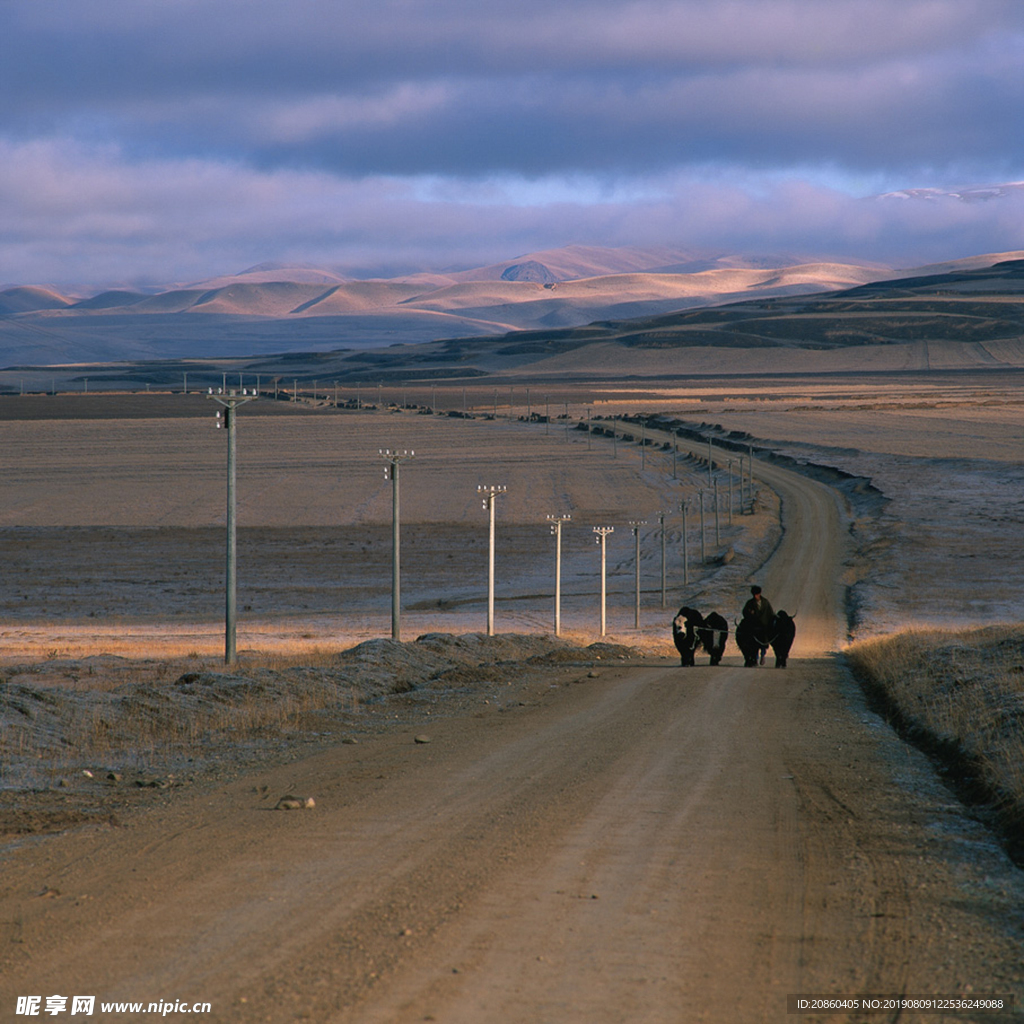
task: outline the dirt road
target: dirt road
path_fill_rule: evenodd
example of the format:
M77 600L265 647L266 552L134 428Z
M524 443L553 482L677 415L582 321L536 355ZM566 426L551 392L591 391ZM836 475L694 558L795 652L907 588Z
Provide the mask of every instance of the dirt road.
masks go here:
M0 914L3 1013L12 1015L17 995L96 995L96 1020L129 1020L131 1012L100 1011L101 1001L211 1003L210 1020L448 1023L787 1021L788 994L970 996L1024 992L1019 908L1024 890L1018 873L935 780L927 766L870 713L831 655L842 633L843 514L834 491L767 465L759 470L782 497L785 534L762 578L768 596L799 615L798 645L788 670L699 667L685 671L668 663L565 671L557 681L511 687L503 704L482 703L467 716L395 729L136 816L123 827L91 828L5 853ZM316 797L314 811L272 812L273 799L287 791ZM967 1013L948 1019L1011 1019ZM864 1020L908 1019L894 1012Z

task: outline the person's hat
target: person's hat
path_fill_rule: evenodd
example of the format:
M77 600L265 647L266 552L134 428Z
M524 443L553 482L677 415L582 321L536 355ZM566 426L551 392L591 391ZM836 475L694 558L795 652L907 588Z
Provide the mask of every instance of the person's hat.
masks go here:
M754 585L750 587L752 595L757 595L762 592L762 588L758 585Z

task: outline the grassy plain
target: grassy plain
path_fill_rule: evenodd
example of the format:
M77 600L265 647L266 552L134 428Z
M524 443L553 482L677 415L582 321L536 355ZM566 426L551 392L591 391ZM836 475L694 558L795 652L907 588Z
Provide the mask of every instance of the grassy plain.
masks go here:
M598 625L596 524L617 527L608 547L612 631L627 628L633 548L627 524L663 508L671 512L700 479L697 465L678 459L674 479L670 455L586 435L561 423L544 424L458 419L404 412L307 410L301 415L276 414L285 403L260 403L238 413L238 484L240 645L253 647L350 642L390 633L391 488L379 448L409 449L417 454L401 468L403 599L410 635L441 629L458 632L484 628L487 578L488 523L477 487L505 485L496 516L496 584L499 630L550 631L555 550L546 516L571 514L562 537L565 628L592 637ZM66 654L125 648L133 636L167 654L169 636L183 653L215 650L222 611L225 504L225 434L214 429L213 405L200 397L152 397L154 410L188 402L195 415L118 419L116 398L95 398L111 407L112 419L7 419L0 424L9 458L7 497L0 518L9 582L0 611L4 619L3 643L8 652ZM660 552L650 550L656 526L644 526L644 590L659 586ZM679 594L681 521L667 524L672 598ZM722 545L740 531L738 515L730 532L723 508Z

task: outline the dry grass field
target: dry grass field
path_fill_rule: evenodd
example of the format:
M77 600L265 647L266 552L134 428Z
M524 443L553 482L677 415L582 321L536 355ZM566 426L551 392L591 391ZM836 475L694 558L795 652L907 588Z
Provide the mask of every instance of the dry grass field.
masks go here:
M1017 620L1023 555L1017 540L1024 517L1024 402L1014 375L964 374L950 376L711 382L672 386L643 383L627 389L577 384L547 406L555 421L526 424L525 388L503 394L493 421L489 389L469 390L477 420L424 414L422 409L352 411L262 400L242 409L238 422L239 625L242 648L287 651L390 634L391 485L384 478L380 447L417 451L402 470L403 625L407 634L481 629L485 622L487 522L476 487L494 484L509 488L497 504L496 591L498 631L551 630L555 546L545 517L570 513L563 544L563 628L582 643L596 639L600 564L592 527L608 524L609 632L664 648L666 614L661 610L659 510L666 512L666 603L671 609L705 585L723 611L772 539L773 495L762 485L758 516L739 515L739 463L719 467L721 518L717 544L708 496L707 558L742 555L736 566L700 565L697 491L708 483L704 466L651 445L642 455L638 446L573 429L590 412L596 427L610 416L667 412L694 426L749 435L758 455L767 449L869 480L885 500L859 510L856 526L862 553L851 580L853 636L868 636L922 625L959 627ZM0 600L2 656L48 657L131 652L138 641L152 654L215 654L222 626L226 459L223 433L214 429L213 403L198 395L7 396L0 414L5 493L0 519L7 582ZM641 531L642 630L633 630L633 548L629 522L647 520ZM689 587L683 587L680 501L688 501ZM439 389L438 408L458 409L466 399L460 389ZM730 526L727 509L730 480L735 513Z
M671 600L678 598L682 566L680 500L693 497L706 473L680 456L673 479L671 454L588 436L565 425L454 419L411 412L310 410L295 415L277 414L281 403L260 403L237 414L240 645L257 649L296 640L324 644L390 634L391 484L385 480L381 447L416 451L401 471L403 598L410 632L475 630L485 626L488 523L477 489L482 484L508 487L497 506L496 585L498 630L550 631L555 551L546 516L570 514L562 539L565 629L593 639L599 624L598 591L599 558L592 526L615 526L608 543L610 630L632 629L632 520L648 520L642 529L645 606L656 589L658 611L644 623L663 635L665 616L660 610L660 538L654 513L664 508ZM116 398L96 397L111 410L111 419L8 419L1 421L7 486L0 518L8 583L0 607L5 655L124 653L135 635L155 653L214 651L223 614L226 435L214 428L213 404L200 397L152 397L154 410L187 404L193 415L118 419ZM771 531L771 517L738 516L738 480L732 527L724 506L729 481L723 479L719 545L708 526L709 559L741 537Z
M910 738L923 744L946 765L946 775L964 799L990 807L989 818L1009 836L1011 850L1019 864L1024 856L1024 627L1015 625L956 632L907 631L854 645L847 652L855 669L891 717Z

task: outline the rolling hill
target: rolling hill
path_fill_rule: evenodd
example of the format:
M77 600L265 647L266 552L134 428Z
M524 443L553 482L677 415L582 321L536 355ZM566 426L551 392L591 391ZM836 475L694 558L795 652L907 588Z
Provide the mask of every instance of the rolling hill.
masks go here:
M40 287L0 291L0 365L37 367L72 364L164 362L168 367L146 380L181 379L181 360L232 360L257 372L349 380L421 380L531 374L558 379L578 373L581 365L597 376L731 373L756 353L759 365L776 372L798 372L812 364L841 373L861 367L1024 366L1024 252L978 256L903 273L837 262L760 267L749 257L713 257L704 269L666 270L660 261L687 256L680 251L599 250L573 247L425 282L421 276L347 282L315 269L260 265L241 274L154 294L114 290L76 301ZM601 263L620 267L618 272L560 280L573 269L595 270ZM620 269L647 261L650 270ZM138 367L106 375L138 374Z
M269 352L379 347L464 336L497 335L515 330L571 327L597 320L661 314L730 300L828 290L875 280L892 272L881 267L854 264L778 262L763 258L693 253L676 249L608 249L574 246L526 255L506 263L443 274L423 274L380 280L344 280L330 270L299 265L261 264L238 274L153 293L117 289L78 299L41 288L21 287L0 292L0 366L105 361L250 355Z
M538 383L581 378L622 381L773 373L784 374L1018 369L1024 367L1024 255L969 269L876 281L826 293L782 295L632 318L598 321L572 327L511 332L501 337L454 338L418 347L322 355L308 373L342 381L379 380L391 383L408 380L483 378L527 378ZM261 372L276 372L270 360L259 363Z

